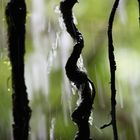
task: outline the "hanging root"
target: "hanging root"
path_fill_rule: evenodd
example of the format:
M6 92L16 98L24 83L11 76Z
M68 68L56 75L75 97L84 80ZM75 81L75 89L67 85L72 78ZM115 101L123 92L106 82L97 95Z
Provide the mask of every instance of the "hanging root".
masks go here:
M118 140L118 133L117 129L116 116L116 94L115 79L116 64L115 60L114 49L113 42L112 31L114 19L116 11L117 8L119 4L119 0L115 0L111 13L109 19L108 34L108 48L109 60L110 66L111 82L111 118L112 118L110 123L104 125L100 128L102 129L111 125L112 125L113 132L114 136L114 140Z
M25 43L25 34L26 10L26 6L24 0L10 0L12 1L8 3L6 9L6 18L8 26L8 42L9 56L12 68L12 86L13 92L12 94L13 110L14 123L13 126L13 134L14 140L28 140L29 132L29 122L31 115L31 110L29 106L28 107L29 101L27 95L25 82L24 77L24 63Z
M82 35L78 30L75 25L73 21L72 9L77 0L65 0L60 2L60 8L64 21L67 31L71 36L76 43L73 49L72 53L67 62L65 68L67 77L68 77L70 81L74 83L79 91L80 91L81 101L80 105L78 106L72 114L72 118L73 120L78 126L79 131L78 132L75 138L75 140L89 140L90 134L89 125L88 121L90 116L95 95L95 89L92 81L88 78L87 74L79 69L77 65L77 62L79 58L81 53L84 46L84 41Z

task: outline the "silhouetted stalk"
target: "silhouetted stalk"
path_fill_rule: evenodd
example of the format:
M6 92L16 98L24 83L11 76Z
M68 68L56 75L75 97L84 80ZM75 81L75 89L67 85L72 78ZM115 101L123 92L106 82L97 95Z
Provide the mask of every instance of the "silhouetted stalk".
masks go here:
M115 0L111 13L109 18L108 35L108 47L109 61L110 65L111 81L111 115L112 119L110 123L105 125L102 127L100 128L102 129L110 125L112 125L114 137L114 140L118 140L117 124L116 121L116 94L115 79L116 64L115 60L114 51L113 41L112 32L114 19L116 11L117 8L119 4L119 0Z
M8 40L9 56L12 68L12 72L11 70L12 76L12 92L13 114L14 119L13 130L13 134L14 140L28 140L29 130L29 122L31 114L31 110L29 106L28 105L29 101L27 95L24 77L24 63L25 43L25 32L26 12L26 5L24 0L12 0L7 4L6 11L6 18L8 26Z
M72 9L77 0L62 0L60 4L60 10L61 10L64 21L67 31L71 36L75 42L76 43L73 49L72 53L67 62L65 68L67 76L71 82L73 82L79 91L80 93L81 98L81 102L80 104L75 110L72 114L72 117L73 121L77 124L78 128L78 132L75 138L75 140L90 140L90 133L89 122L89 117L91 113L93 101L94 101L95 93L95 89L93 84L91 80L90 80L85 72L80 70L77 65L77 62L79 58L81 53L84 46L84 41L82 35L78 30L73 22Z

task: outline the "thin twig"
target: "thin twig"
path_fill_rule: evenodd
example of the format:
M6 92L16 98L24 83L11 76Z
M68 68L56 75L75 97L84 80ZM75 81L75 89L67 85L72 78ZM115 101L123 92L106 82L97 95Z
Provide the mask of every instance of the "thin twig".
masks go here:
M118 133L117 129L116 116L116 94L115 79L116 64L115 59L114 50L113 41L112 32L114 19L117 8L119 4L119 0L115 0L113 7L111 11L108 23L109 23L108 28L108 48L109 60L110 66L111 82L111 117L112 119L110 123L105 125L101 127L102 129L110 125L112 125L114 137L114 140L118 140Z

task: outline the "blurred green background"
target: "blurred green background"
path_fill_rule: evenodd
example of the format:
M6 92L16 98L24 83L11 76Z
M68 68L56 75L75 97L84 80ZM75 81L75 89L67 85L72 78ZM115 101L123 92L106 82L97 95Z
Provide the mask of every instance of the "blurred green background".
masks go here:
M71 121L71 114L75 107L78 97L76 91L66 77L64 69L66 61L69 56L73 46L72 40L65 30L58 7L60 1L56 0L26 0L27 6L26 39L25 72L26 83L30 101L30 105L32 109L32 117L30 123L30 140L73 140L78 127ZM140 93L139 95L140 87L140 32L138 18L138 5L137 1L121 0L114 22L113 33L115 52L117 67L116 76L117 98L117 120L119 140L140 140ZM82 53L84 64L83 66L82 59L79 63L81 67L85 66L88 72L89 77L93 80L96 88L96 95L92 117L91 136L95 140L113 140L112 130L111 126L100 131L100 127L104 124L110 122L110 79L107 42L107 31L109 14L111 10L114 1L108 0L101 1L89 0L90 1L79 0L79 3L74 6L74 14L78 23L77 24L78 29L82 32L85 42L85 46ZM12 95L11 86L10 63L8 57L6 25L4 9L8 1L6 0L1 0L0 3L0 140L8 140L12 139L12 116L11 93Z

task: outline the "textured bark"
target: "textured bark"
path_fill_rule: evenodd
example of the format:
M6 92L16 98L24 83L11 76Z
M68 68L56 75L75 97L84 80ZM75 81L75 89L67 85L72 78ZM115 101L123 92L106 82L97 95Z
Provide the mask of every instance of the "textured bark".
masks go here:
M70 81L74 83L79 91L80 91L81 101L80 105L78 106L72 114L72 118L75 123L77 124L78 128L78 130L75 140L89 140L90 138L90 130L88 121L90 116L95 95L95 89L92 81L90 80L85 72L80 70L77 65L77 62L79 58L81 53L84 46L84 41L82 35L78 30L73 22L72 9L74 5L77 1L75 0L65 0L60 2L60 10L61 10L64 21L67 31L71 36L75 42L75 45L71 54L65 66L66 74Z
M8 40L9 56L12 68L12 72L11 70L12 76L12 92L13 114L14 119L13 130L13 134L14 140L28 140L29 130L29 122L31 114L31 110L29 106L28 105L29 101L27 95L24 77L24 63L25 43L25 32L26 12L26 6L24 0L12 0L7 4L6 11L6 18L8 26Z

